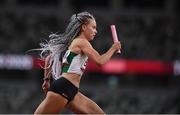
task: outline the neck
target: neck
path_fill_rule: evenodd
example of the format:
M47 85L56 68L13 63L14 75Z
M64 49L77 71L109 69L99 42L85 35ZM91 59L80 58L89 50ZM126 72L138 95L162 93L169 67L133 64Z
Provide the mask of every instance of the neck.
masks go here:
M86 39L86 36L83 34L81 34L77 37L80 38Z

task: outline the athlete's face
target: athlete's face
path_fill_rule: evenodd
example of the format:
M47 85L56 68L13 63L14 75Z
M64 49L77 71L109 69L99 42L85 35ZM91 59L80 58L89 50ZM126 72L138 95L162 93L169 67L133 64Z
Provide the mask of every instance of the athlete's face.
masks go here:
M97 34L96 25L96 21L91 19L91 21L90 19L88 23L83 25L82 28L85 36L89 41L93 40L96 34Z

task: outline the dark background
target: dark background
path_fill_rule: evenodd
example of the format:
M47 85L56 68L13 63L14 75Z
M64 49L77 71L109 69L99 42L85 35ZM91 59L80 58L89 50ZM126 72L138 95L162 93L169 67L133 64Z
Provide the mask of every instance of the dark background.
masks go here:
M110 25L115 24L119 38L122 44L122 55L113 55L113 59L155 60L172 63L180 58L180 36L179 32L180 26L179 20L180 6L180 0L0 0L0 54L4 55L8 54L29 55L36 57L38 57L38 53L27 53L28 50L35 48L40 48L39 43L45 39L48 39L48 35L52 32L62 33L67 25L71 15L83 11L87 11L93 14L96 19L98 34L92 44L96 50L100 53L106 52L112 44ZM123 114L127 113L140 114L150 113L148 114L159 113L180 113L180 104L179 75L134 74L133 73L119 74L85 73L82 79L80 88L81 92L93 100L107 113L119 113ZM21 70L15 69L11 70L2 68L0 71L0 113L14 113L19 114L21 113L32 114L45 96L41 88L43 73L42 69ZM64 109L63 113L72 113L69 111Z

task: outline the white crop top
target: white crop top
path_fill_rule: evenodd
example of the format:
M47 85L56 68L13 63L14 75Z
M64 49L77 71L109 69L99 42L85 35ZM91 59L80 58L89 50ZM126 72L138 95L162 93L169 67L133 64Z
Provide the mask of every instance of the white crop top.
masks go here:
M88 60L88 56L87 56L83 54L78 54L74 53L69 50L67 50L63 58L62 63L62 73L69 73L67 72L71 73L75 73L81 76L82 76L83 73L86 67L87 62Z

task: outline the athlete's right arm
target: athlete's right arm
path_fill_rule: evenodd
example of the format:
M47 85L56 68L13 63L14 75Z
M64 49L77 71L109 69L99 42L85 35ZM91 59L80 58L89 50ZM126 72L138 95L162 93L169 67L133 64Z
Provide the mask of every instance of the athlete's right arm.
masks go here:
M105 53L101 55L95 50L89 42L89 41L86 40L86 39L82 39L78 41L78 46L82 51L82 52L86 55L96 63L99 65L103 65L104 64L108 61L109 61L112 56L116 51L117 53L117 50L121 49L121 45L120 42L117 42L113 44L109 50Z

